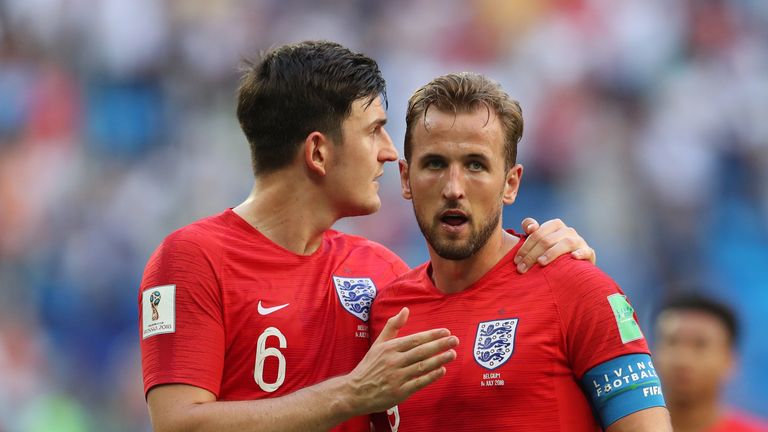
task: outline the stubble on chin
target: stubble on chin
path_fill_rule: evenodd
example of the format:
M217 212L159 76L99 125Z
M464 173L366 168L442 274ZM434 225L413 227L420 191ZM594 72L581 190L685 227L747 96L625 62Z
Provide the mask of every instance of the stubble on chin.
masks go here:
M489 240L499 222L501 216L500 212L495 212L495 217L486 220L484 224L477 230L470 225L470 229L468 238L464 240L456 239L450 239L450 235L446 233L441 233L440 223L442 222L436 217L430 222L425 221L416 214L417 222L422 233L428 243L438 256L444 259L457 261L469 258L479 251ZM471 224L472 219L469 219L466 224Z

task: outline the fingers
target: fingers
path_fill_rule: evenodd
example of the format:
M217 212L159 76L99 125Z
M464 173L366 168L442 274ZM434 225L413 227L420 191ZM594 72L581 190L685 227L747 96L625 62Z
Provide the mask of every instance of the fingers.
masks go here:
M409 308L404 307L395 315L389 318L374 344L389 340L395 338L402 327L406 324L409 314Z
M576 251L571 252L571 256L575 259L584 260L589 260L592 264L596 264L596 253L594 249L588 246L580 248L575 250Z
M529 235L533 233L535 231L541 226L539 224L534 218L528 217L522 220L521 226L524 232Z
M405 352L417 349L416 353L432 348L431 342L450 337L450 332L446 329L433 329L398 338L396 338L389 341L395 351ZM456 340L456 345L458 345L458 339L454 337L452 338ZM434 353L427 355L428 356L433 355Z
M404 393L409 395L425 387L439 379L445 375L446 371L446 367L441 367L426 374L417 377L405 383L401 388Z
M543 225L533 224L528 225L531 229L536 228L533 232L528 232L528 236L523 244L517 253L514 261L517 266L518 272L523 273L533 266L538 258L547 250L551 248L554 244L546 243L553 240L557 237L548 237L552 234L560 230L569 228L559 219L546 221ZM529 219L534 220L530 218L526 218L523 222L524 223Z
M561 219L555 219L546 222L530 234L516 255L515 260L518 272L524 273L535 264L547 265L563 254L572 253L574 258L588 260L594 263L596 259L593 250L589 247L584 239L572 228L565 225Z
M523 231L528 237L516 254L514 262L517 265L521 263L524 257L528 255L540 237L542 233L536 234L541 229L539 224L534 218L527 217L520 223Z
M404 374L407 379L417 378L418 377L442 367L448 363L456 359L457 355L456 351L453 349L448 349L446 350L441 350L435 355L411 363L403 369Z
M569 253L586 244L579 244L577 240L572 236L567 236L563 237L563 233L557 231L542 238L538 245L534 247L529 257L534 260L531 265L536 262L542 265L546 265L561 255ZM574 230L572 235L576 235Z
M459 342L457 337L451 335L447 329L435 329L386 340L380 336L363 359L349 375L347 382L350 386L352 397L360 406L354 410L364 413L377 412L397 404L409 396L413 392L433 382L445 374L444 365L456 358L456 353L453 349ZM389 335L396 334L406 319L408 311L404 308L401 312L391 318L386 325Z
M421 344L405 352L404 361L405 365L408 365L423 361L430 358L439 353L452 349L459 345L459 339L455 336L447 336L432 341Z

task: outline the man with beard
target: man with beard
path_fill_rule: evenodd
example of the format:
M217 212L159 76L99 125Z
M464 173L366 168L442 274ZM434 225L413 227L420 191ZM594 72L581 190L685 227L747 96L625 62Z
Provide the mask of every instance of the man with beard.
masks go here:
M431 260L398 278L378 295L372 307L371 327L375 338L391 315L407 305L412 316L399 334L409 334L438 326L448 328L461 342L455 359L442 379L374 418L377 430L430 431L597 431L671 431L658 379L632 307L616 283L591 263L562 256L547 267L535 267L523 275L514 271L512 262L523 241L516 233L502 229L502 206L514 203L524 168L516 162L516 148L524 130L520 105L509 97L498 84L478 74L462 73L440 76L416 91L410 98L406 117L405 160L400 161L402 195L411 201L420 228L426 240Z

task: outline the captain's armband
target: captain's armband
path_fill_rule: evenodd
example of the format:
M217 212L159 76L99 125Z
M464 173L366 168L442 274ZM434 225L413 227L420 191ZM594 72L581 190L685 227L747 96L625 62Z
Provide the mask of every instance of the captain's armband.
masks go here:
M581 380L582 386L599 418L603 428L628 415L644 409L665 405L660 382L650 356L646 354L631 354L618 357L600 364L587 371Z

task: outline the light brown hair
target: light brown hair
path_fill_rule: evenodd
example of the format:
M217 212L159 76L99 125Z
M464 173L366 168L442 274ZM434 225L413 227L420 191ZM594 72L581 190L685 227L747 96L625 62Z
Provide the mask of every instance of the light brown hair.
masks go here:
M518 102L510 97L502 88L500 84L480 74L468 72L445 74L434 79L414 92L409 100L406 118L406 128L404 146L405 159L410 162L412 146L413 133L418 121L424 121L428 110L433 107L444 112L451 112L455 114L472 112L480 107L485 107L488 111L490 120L491 113L495 113L501 122L505 143L505 162L507 170L516 164L517 146L523 134L523 120L521 107Z

